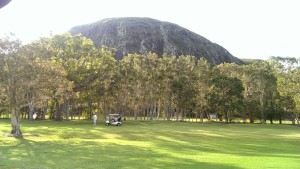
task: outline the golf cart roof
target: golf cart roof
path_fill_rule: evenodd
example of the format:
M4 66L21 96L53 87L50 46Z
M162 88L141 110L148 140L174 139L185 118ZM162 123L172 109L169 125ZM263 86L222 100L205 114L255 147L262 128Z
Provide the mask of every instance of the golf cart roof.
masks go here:
M109 116L119 116L119 114L109 114Z

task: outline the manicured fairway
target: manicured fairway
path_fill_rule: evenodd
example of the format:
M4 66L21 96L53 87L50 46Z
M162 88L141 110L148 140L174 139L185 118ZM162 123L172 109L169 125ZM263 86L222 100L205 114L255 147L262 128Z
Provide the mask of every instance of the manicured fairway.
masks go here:
M147 121L126 121L121 127L113 126L104 126L104 122L100 122L95 126L92 125L92 121L65 121L61 122L47 121L22 121L22 131L25 135L23 139L18 139L10 137L4 137L3 133L10 132L10 121L7 119L0 119L0 168L6 169L13 168L32 169L55 168L68 168L72 169L85 168L125 168L130 169L135 168L139 169L158 168L181 168L185 169L194 168L201 168L205 169L210 168L255 169L272 168L296 169L300 168L300 127L296 126L286 125L232 124L208 124L181 122Z

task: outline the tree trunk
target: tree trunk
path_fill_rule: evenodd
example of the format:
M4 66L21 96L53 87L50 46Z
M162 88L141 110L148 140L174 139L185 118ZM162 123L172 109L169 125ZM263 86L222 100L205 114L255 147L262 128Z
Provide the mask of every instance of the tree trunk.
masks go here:
M204 120L204 115L203 110L201 110L200 117L200 122L203 122Z
M41 114L41 119L44 120L45 120L45 113L47 110L48 109L44 107L43 109L42 107Z
M55 100L51 100L50 107L49 115L50 117L48 118L53 119L54 119L55 115L55 110L54 112L55 108Z
M178 121L178 118L179 114L177 110L175 108L175 112L173 113L175 113L176 121Z
M292 124L295 125L296 123L295 122L295 118L293 114L292 117Z
M181 120L179 121L185 121L186 117L186 115L185 111L181 111Z
M283 118L279 117L279 124L282 124L282 119Z
M69 120L70 116L71 104L70 106L70 101L68 98L66 105L65 104L66 109L65 107L66 111L66 115L65 113L66 120Z
M11 134L16 137L23 137L20 127L20 115L19 111L15 108L12 110L11 119L11 128L12 126Z
M32 120L33 120L34 106L32 102L30 102L29 105L29 119Z
M92 119L92 108L93 110L92 100L90 99L88 103L89 109L89 119Z
M273 116L271 114L269 119L271 124L273 124Z
M171 119L171 114L170 110L171 112L169 105L166 110L167 121L170 121Z
M62 105L59 104L58 100L54 100L56 101L56 111L55 120L57 121L61 121L62 119Z
M292 123L293 125L298 124L299 124L299 119L298 121L299 116L297 114L293 114L292 117Z
M251 109L249 114L250 122L250 123L254 123L254 119L252 110Z
M153 117L155 113L155 107L154 106L150 108L150 120L153 120Z
M167 103L165 103L165 107L164 110L165 108L165 112L166 116L165 114L167 121L170 121L171 119L171 106L167 100Z
M158 119L160 116L160 105L158 105L157 110L156 118Z
M137 111L138 110L134 109L134 120L137 120Z
M225 122L228 123L229 123L230 119L229 121L229 111L225 108L224 108Z
M260 107L261 119L261 123L264 124L265 124L265 118L264 109L265 111L264 106L264 90L260 91L262 92L260 95Z

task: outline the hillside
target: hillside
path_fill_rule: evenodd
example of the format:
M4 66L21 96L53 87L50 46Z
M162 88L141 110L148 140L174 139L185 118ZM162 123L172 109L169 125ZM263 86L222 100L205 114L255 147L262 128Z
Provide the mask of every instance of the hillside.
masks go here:
M155 52L160 56L164 54L171 55L192 55L198 58L203 57L213 65L216 65L225 62L241 64L244 62L231 55L228 51L218 44L210 42L209 40L199 35L173 23L164 22L149 18L141 18L132 17L128 18L116 18L104 19L97 22L74 27L70 29L70 33L75 34L81 33L84 36L93 40L97 47L104 45L109 47L118 49L115 57L118 59L122 59L126 54L131 53L146 54L150 52Z

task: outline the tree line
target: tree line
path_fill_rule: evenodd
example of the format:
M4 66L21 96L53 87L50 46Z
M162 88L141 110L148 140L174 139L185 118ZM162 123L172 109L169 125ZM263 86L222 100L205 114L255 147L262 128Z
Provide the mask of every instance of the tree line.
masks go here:
M266 61L257 61L249 64L241 65L230 63L225 63L215 66L210 65L207 61L202 58L198 59L193 56L158 56L151 52L144 56L137 54L129 54L120 60L113 59L116 49L111 49L104 46L97 48L91 40L80 35L72 35L67 33L44 38L24 45L12 35L0 39L0 112L2 117L10 115L12 124L12 134L21 135L20 124L20 118L26 118L33 119L33 114L38 113L39 118L44 119L48 117L55 120L70 119L77 117L91 118L94 113L104 117L110 113L119 113L123 116L133 117L135 119L142 118L153 119L162 117L168 120L174 119L179 121L188 118L195 118L201 121L205 118L210 118L210 114L217 114L222 121L230 122L235 118L250 119L251 124L258 119L264 124L268 118L272 124L274 120L290 119L294 124L298 123L300 104L300 78L299 59L293 58L273 57Z

